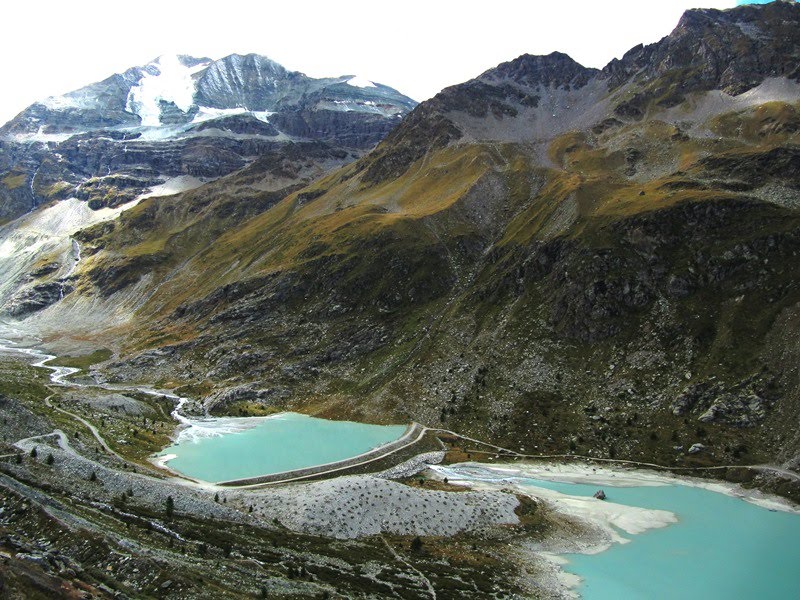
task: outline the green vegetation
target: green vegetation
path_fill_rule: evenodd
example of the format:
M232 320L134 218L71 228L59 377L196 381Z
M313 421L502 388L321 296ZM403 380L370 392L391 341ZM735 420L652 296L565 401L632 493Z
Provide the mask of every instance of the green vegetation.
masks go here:
M30 405L41 404L41 399L52 393L46 386L49 382L48 371L28 365L17 358L3 355L0 359L0 395L10 397L25 402Z
M84 370L98 363L104 362L112 357L112 351L106 348L102 348L85 355L75 356L60 356L54 359L53 363L62 366L78 368Z
M274 406L267 406L257 402L237 401L228 404L214 407L210 413L214 415L223 415L247 417L251 417L266 416L277 413L282 411L282 409Z
M46 187L41 193L46 197L52 199L58 199L65 198L74 189L73 185L65 181L58 181Z
M23 173L16 174L12 172L8 175L2 179L2 184L9 190L13 190L23 186L27 180L27 176Z

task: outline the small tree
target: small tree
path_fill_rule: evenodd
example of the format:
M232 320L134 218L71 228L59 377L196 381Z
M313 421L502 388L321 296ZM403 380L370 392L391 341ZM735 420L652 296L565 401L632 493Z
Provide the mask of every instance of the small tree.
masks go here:
M172 496L167 496L165 510L167 519L172 519L174 511L174 501Z
M46 464L51 466L52 465L54 464L54 458L52 454L50 452L47 456L46 460Z
M22 464L23 460L23 458L22 454L17 454L15 458L17 464Z
M215 493L214 497L214 501L218 503L219 501L219 494L217 493Z
M421 538L418 536L412 540L410 548L412 552L419 553L422 551L423 545Z
M97 476L95 471L92 471L90 476L88 481L95 482L97 481Z
M38 454L36 446L35 448L34 446L30 452L31 459L32 458L37 458Z

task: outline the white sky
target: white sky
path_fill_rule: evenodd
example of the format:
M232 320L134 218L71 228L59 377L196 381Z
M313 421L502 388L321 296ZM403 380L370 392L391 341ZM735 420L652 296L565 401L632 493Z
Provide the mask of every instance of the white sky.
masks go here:
M524 53L545 54L558 49L586 66L601 67L636 44L654 42L671 32L684 9L696 6L729 8L735 0L408 0L401 2L350 0L331 1L293 0L272 1L220 0L210 3L180 0L135 0L129 3L112 0L30 0L4 4L0 46L0 124L38 99L72 90L170 52L219 58L235 52L264 54L287 67L315 77L358 74L393 87L421 102L447 86L465 81L498 64Z

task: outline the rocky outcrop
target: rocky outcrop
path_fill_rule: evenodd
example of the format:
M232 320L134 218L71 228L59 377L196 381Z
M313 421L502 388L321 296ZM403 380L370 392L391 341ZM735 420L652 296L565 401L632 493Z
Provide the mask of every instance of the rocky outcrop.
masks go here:
M271 407L277 410L292 396L291 390L285 387L278 387L265 389L253 384L247 384L233 387L218 391L204 399L203 403L207 411L225 412L226 408L235 403L241 402L257 404L265 407Z
M779 396L779 391L776 387L776 378L767 372L747 378L731 387L720 382L706 381L693 384L689 386L671 402L670 407L674 415L681 416L692 414L702 423L718 423L741 428L757 426L765 420L769 411Z
M268 137L274 137L280 134L279 130L272 124L264 121L248 114L223 117L203 122L196 126L195 131L219 130L236 134L251 135L256 135Z
M708 423L712 422L723 423L739 427L753 427L764 420L771 403L766 399L754 394L747 396L738 396L734 394L728 393L715 399L707 411L698 417L699 421Z
M778 1L763 5L750 5L730 11L699 9L686 11L674 31L656 44L634 47L620 59L613 60L602 71L612 87L621 87L636 78L633 97L620 103L615 111L622 116L640 119L651 103L661 107L677 106L689 93L718 89L735 96L755 87L769 77L784 77L800 81L800 17L795 3Z
M47 282L23 289L6 303L4 311L11 316L19 318L44 309L58 301L65 295L72 291L72 287L61 282Z

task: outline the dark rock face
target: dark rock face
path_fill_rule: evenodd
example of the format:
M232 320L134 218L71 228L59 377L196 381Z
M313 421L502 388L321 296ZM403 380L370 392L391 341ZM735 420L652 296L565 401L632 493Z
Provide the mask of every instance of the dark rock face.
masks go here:
M37 311L44 309L58 301L65 295L71 291L71 288L59 282L49 282L47 283L39 284L24 290L18 295L12 298L6 305L4 309L10 316L17 317L22 317Z
M525 54L511 61L503 63L494 68L487 71L476 79L490 83L499 83L510 81L518 85L533 88L539 86L569 89L580 89L588 83L590 79L598 74L599 70L584 67L562 52L554 52L545 56L536 56Z
M287 134L303 138L323 140L333 144L349 147L363 148L375 145L387 135L399 121L388 120L380 114L323 110L310 110L306 109L280 113L273 118L276 126Z
M251 115L235 115L228 117L224 117L201 123L195 127L196 131L204 131L214 129L225 131L237 134L258 135L268 137L274 137L280 134L279 130L272 124L256 118Z
M761 186L768 182L778 181L794 187L800 187L800 147L792 145L772 148L763 153L755 154L731 154L712 156L702 160L699 166L711 176L717 178L738 183L737 190L748 191Z
M462 137L462 132L448 119L439 112L436 103L432 100L424 103L416 109L394 130L390 134L371 156L370 164L364 176L364 180L371 183L377 183L401 175L415 162L431 150L442 148Z

